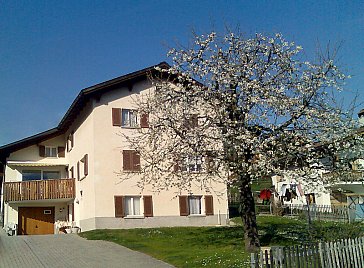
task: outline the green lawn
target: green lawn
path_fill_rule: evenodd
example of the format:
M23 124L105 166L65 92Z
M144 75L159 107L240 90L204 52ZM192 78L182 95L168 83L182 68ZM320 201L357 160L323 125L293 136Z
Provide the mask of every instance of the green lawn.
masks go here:
M243 237L243 232L240 219L234 219L238 226L228 227L183 227L142 229L98 230L91 231L80 234L83 237L94 240L105 240L114 242L134 250L140 251L178 267L248 267L247 262L250 255L244 252ZM320 240L332 240L349 237L364 236L364 230L361 224L345 224L329 222L314 223L309 230L305 221L281 217L266 216L258 217L259 233L262 245L290 245L300 243L307 243Z

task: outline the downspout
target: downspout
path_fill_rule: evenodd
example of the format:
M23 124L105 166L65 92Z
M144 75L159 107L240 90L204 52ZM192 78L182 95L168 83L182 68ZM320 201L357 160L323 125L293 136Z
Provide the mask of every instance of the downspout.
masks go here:
M4 190L5 172L5 167L3 163L3 161L1 161L2 169L0 171L3 174L0 179L1 181L0 186L1 184L0 201L1 199L0 210L0 214L1 218L0 219L2 229L5 225L4 224L4 203L5 205L4 198Z

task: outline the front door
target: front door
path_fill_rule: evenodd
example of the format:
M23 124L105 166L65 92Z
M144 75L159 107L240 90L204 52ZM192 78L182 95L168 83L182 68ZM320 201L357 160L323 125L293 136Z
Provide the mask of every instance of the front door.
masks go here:
M55 213L54 207L19 207L18 214L18 234L34 235L47 234L54 234L54 211Z

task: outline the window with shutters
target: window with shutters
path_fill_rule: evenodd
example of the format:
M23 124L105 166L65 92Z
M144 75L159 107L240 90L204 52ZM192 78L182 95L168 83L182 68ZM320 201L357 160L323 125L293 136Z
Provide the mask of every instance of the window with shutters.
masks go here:
M47 146L45 146L45 157L57 157L57 153L58 153L57 147Z
M124 171L128 171L135 172L140 171L141 168L140 163L140 156L138 152L134 150L123 150L123 169Z
M203 196L190 195L188 196L180 196L179 198L180 214L181 216L206 215L206 216L213 215L213 197L210 195L205 195L205 199ZM203 212L203 204L205 209Z
M115 208L115 217L123 217L132 218L137 217L135 218L146 217L153 217L153 207L152 196L114 196Z
M196 114L192 114L188 116L184 121L183 127L187 129L192 129L198 127L198 115Z
M131 109L112 108L112 122L113 126L119 126L127 128L148 128L149 126L149 114L140 114L137 110Z
M85 154L83 158L79 161L78 170L79 176L79 180L81 180L85 178L88 174L88 154Z

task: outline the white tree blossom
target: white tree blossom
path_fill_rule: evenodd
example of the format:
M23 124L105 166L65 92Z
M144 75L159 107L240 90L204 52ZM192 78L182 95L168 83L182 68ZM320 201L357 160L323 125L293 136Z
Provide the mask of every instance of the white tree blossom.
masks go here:
M212 182L218 181L237 186L240 192L241 209L247 249L253 250L259 246L254 207L250 184L254 180L274 174L294 174L315 180L322 179L316 172L315 164L317 160L327 156L333 157L356 127L349 112L344 112L337 103L337 93L341 93L345 76L338 68L331 57L320 56L316 64L302 59L302 47L287 41L279 34L268 36L257 34L250 38L230 32L222 37L213 32L207 35L196 36L190 48L171 49L168 54L173 59L173 65L168 69L159 69L159 75L151 77L154 87L149 93L140 95L136 101L140 114L149 114L149 128L141 130L131 137L125 137L135 149L139 151L143 160L140 176L140 186L151 185L159 191L171 188L188 189L193 185L213 191Z

